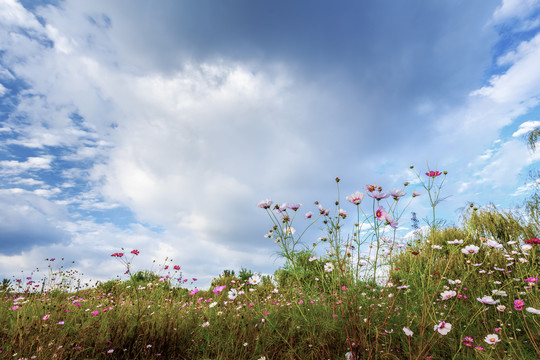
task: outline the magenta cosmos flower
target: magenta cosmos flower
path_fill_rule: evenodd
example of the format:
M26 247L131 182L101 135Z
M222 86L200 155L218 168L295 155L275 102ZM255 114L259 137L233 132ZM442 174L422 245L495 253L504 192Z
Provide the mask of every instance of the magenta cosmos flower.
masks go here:
M438 171L431 171L424 173L429 177L434 178L440 176L442 173Z
M540 239L536 238L532 238L527 240L526 240L523 242L530 244L540 245Z

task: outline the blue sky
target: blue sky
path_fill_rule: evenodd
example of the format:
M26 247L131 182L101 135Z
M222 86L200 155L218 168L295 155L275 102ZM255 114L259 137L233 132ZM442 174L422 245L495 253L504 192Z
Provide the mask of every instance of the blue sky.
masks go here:
M313 201L331 205L336 197L334 178L339 175L342 197L375 182L388 190L414 180L408 165L449 171L443 194L451 197L441 204L438 213L450 223L458 221L459 209L471 202L482 206L493 203L504 208L520 204L530 191L529 170L536 166L540 155L529 153L523 136L540 122L540 0L527 0L434 2L430 1L346 1L330 4L324 1L161 1L158 5L145 1L1 1L0 7L0 277L18 276L44 264L45 257L71 260L86 279L110 279L123 272L122 265L109 256L121 248L141 250L133 268L147 269L170 258L182 267L185 276L201 278L201 284L227 269L247 268L269 274L280 264L272 254L278 249L264 236L270 224L263 211L254 206L261 199L304 203L303 211L314 210ZM423 196L417 197L400 221L400 233L409 232L411 210L421 218L429 215L429 204ZM408 195L420 185L412 182Z

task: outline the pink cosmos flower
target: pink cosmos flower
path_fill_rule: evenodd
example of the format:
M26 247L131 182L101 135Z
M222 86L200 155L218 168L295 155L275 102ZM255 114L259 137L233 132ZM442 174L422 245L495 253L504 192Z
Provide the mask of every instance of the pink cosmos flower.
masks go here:
M132 250L131 253L135 255L139 255L139 251L137 250Z
M479 247L474 245L469 245L467 246L461 250L464 254L474 254L478 253Z
M297 211L301 206L302 208L302 204L298 203L299 204L290 204L289 203L288 208L294 211Z
M328 216L330 212L330 210L326 209L323 208L322 205L319 205L318 207L320 214L324 216Z
M464 346L471 347L473 346L474 340L472 337L467 336L462 339L462 342Z
M523 280L526 282L529 282L531 286L532 285L533 285L537 283L538 282L538 278L534 277L530 277Z
M396 189L391 189L389 192L390 196L391 196L397 201L406 194L403 190L399 189L395 190Z
M345 210L343 209L339 209L338 213L340 217L341 216L344 220L347 216L347 214Z
M442 173L438 171L431 171L424 173L429 177L434 178L440 176Z
M176 265L172 268L175 270L180 270L180 266L178 265Z
M525 304L525 302L523 300L517 299L514 302L514 308L519 311L522 311Z
M313 215L313 213L311 211L307 213L306 212L305 217L306 219L310 219Z
M373 198L377 200L379 200L384 199L389 197L391 195L383 193L378 190L374 190L376 191L369 192L368 195Z
M412 196L412 197L416 197L421 195L420 192L416 191L413 191Z
M267 199L266 200L262 200L257 203L257 207L261 208L266 209L270 208L273 202L271 200Z
M45 320L49 319L50 315L51 314L47 314L43 316L42 319L42 320L46 321Z
M216 286L213 290L213 291L215 295L219 295L226 287L226 285L222 285L224 286Z
M386 213L387 214L383 206L379 206L375 213L375 217L379 220L382 221L386 220L385 217Z
M391 215L387 213L385 213L384 217L387 223L391 228L396 229L397 229L398 225L398 223L397 221L393 219Z
M356 205L359 205L362 201L364 197L364 194L359 191L356 191L356 192L346 197L346 200Z
M100 313L98 312L100 311L96 310L92 312L92 314L94 317L98 315Z
M189 295L193 295L192 296L196 294L199 290L196 288L190 292Z
M116 252L118 253L114 253L110 256L115 257L123 257L124 254L120 252L121 253Z

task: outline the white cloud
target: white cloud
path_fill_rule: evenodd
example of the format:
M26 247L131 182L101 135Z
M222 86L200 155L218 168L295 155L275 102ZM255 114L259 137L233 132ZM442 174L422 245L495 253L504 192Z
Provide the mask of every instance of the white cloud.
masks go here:
M50 155L39 157L29 157L26 161L6 160L0 161L0 173L5 175L6 174L16 175L27 171L49 169L54 158L54 157Z
M526 121L519 126L518 130L513 133L512 136L514 137L518 137L528 133L533 130L539 127L540 127L540 121Z
M521 19L525 18L532 13L537 9L540 8L540 0L503 0L502 5L497 8L494 13L493 18L495 22L502 22L512 18L516 18Z

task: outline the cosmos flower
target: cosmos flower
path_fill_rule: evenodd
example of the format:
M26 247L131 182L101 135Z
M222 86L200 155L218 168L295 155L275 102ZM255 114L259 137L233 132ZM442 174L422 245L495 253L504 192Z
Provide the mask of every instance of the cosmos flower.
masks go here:
M356 191L356 192L346 197L346 200L356 205L359 205L362 201L364 197L364 194L359 191Z
M469 245L467 246L461 250L464 254L474 254L478 253L479 247L474 245Z
M267 200L262 200L257 203L257 207L261 208L266 209L270 208L273 202L269 199L265 199Z
M539 315L540 315L540 310L538 309L533 308L531 307L527 307L525 310L528 312L533 313Z
M228 293L228 298L231 300L233 300L237 298L238 294L237 290L235 289L231 289Z
M463 242L463 240L462 240L454 239L456 240L448 241L446 242L449 244L462 244Z
M501 341L498 336L497 334L490 334L485 337L484 341L489 344L496 344L496 343Z
M403 327L403 331L405 332L405 335L410 337L411 336L414 334L412 330L411 330L407 327Z
M391 189L389 192L390 196L391 196L397 201L406 194L403 190L399 189Z
M324 271L327 272L332 272L334 269L334 265L331 263L329 262L324 265Z
M375 217L381 221L385 220L386 211L383 206L379 206L377 210L375 212Z
M250 277L248 281L250 285L258 285L260 284L262 280L260 276L257 274L255 274Z
M425 173L426 175L427 176L433 178L440 176L442 173L438 171L430 171Z
M449 323L443 321L439 321L439 324L438 324L434 326L434 330L439 332L441 335L445 335L449 333L452 327L453 326Z
M477 300L484 304L493 305L499 302L501 300L495 300L490 296L485 296L481 298L477 298Z
M456 291L445 291L440 294L442 300L446 300L456 296L457 295Z
M383 193L382 192L378 190L374 190L376 191L368 192L368 194L369 196L377 200L379 200L387 198L391 195Z

